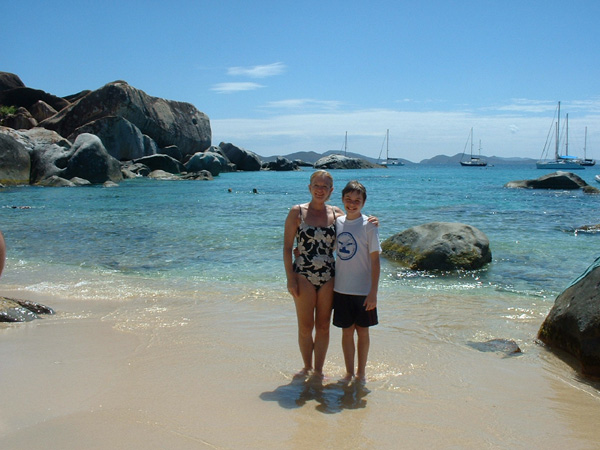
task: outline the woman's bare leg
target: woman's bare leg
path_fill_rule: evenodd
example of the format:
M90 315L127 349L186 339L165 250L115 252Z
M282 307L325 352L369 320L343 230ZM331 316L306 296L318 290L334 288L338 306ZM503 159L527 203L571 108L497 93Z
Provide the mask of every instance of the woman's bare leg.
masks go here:
M315 309L317 301L317 292L313 285L303 276L298 275L299 297L294 298L297 316L298 326L298 341L300 350L304 365L302 373L307 374L313 369L312 360L314 347L313 334L313 330L315 326Z
M317 293L315 316L314 360L315 374L322 375L330 338L330 329L333 300L333 290L334 284L333 279L321 286Z

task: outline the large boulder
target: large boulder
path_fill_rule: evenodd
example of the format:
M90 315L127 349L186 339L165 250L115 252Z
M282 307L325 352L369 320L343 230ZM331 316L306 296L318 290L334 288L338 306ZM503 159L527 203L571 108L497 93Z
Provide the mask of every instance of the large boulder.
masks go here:
M0 91L0 104L12 106L23 107L29 110L35 103L41 100L48 104L58 112L70 104L68 101L62 98L55 96L44 91L27 87L17 87L17 88Z
M167 100L150 96L121 80L107 84L99 89L89 93L78 100L52 117L40 123L40 126L54 130L66 137L72 134L78 128L88 123L107 116L115 116L124 118L136 126L142 133L151 137L161 148L176 144L183 155L192 154L204 150L210 146L211 140L210 122L207 116L188 103Z
M505 184L505 187L510 188L548 189L565 190L573 190L583 188L588 185L582 178L570 172L559 171L544 175L536 179L528 180L522 180L512 181Z
M17 75L12 73L4 72L0 72L0 91L3 91L20 87L25 87L25 85Z
M9 185L29 184L31 161L30 155L24 145L16 140L12 137L6 134L0 133L0 184Z
M49 105L45 101L39 100L29 108L29 111L33 117L38 123L52 116L57 113L56 109Z
M266 170L279 171L287 171L298 170L299 168L297 163L293 162L286 158L279 155L276 160L265 163L262 167Z
M90 122L78 128L71 134L67 137L70 141L74 142L78 135L85 133L93 134L99 137L109 154L113 157L120 161L136 159L156 153L155 148L144 136L138 127L122 117L112 116L106 116Z
M212 176L218 176L221 172L226 171L228 162L222 155L212 152L199 152L195 154L186 162L185 167L188 172L200 172L204 170L209 171Z
M333 154L321 158L315 162L314 167L317 169L323 169L327 170L336 169L360 169L382 167L378 165L358 158L351 158L341 155Z
M230 162L236 165L237 170L244 171L257 171L261 170L262 164L261 160L255 153L229 143L221 142L219 145L220 149Z
M383 255L415 270L472 270L479 269L491 261L491 253L487 236L475 227L459 223L432 222L410 228L389 238L382 243Z
M168 173L173 174L178 174L185 171L185 166L175 159L167 155L161 154L155 154L157 155L152 155L133 160L133 163L137 164L141 164L146 166L152 171L161 170Z
M119 161L110 156L100 140L97 136L90 134L81 134L76 139L71 149L72 155L69 159L65 168L63 177L69 179L75 177L83 178L94 184L101 184L107 181L120 182L122 178Z
M25 107L19 107L14 114L10 114L3 116L0 120L0 125L6 127L12 128L18 130L25 130L30 129L36 127L38 123L37 121Z
M589 376L600 377L600 257L580 276L574 281L557 297L553 306L538 332L538 338L551 348L565 351L575 357L580 364L582 373Z

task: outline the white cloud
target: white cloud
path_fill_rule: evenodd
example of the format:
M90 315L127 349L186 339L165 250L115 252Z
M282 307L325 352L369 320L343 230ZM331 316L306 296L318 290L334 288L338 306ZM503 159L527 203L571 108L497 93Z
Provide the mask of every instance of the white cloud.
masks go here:
M252 82L230 82L228 83L220 83L213 86L213 87L210 89L219 93L231 93L243 91L256 90L265 86Z
M308 109L335 110L339 108L343 103L338 101L333 101L309 99L286 99L288 100L273 101L266 104L266 107L277 109L288 109L293 110Z
M249 67L229 67L227 74L233 76L246 76L252 78L264 78L272 76L280 75L285 71L286 67L283 63L279 62L266 65L260 65Z

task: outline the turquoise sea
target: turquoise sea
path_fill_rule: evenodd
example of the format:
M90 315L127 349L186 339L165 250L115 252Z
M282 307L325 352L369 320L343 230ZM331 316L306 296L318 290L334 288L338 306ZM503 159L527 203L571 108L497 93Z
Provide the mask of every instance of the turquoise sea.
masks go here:
M294 311L287 291L282 261L283 222L291 205L310 200L307 187L312 169L293 172L223 173L212 181L159 181L146 179L126 180L115 188L92 187L66 188L14 187L0 191L0 225L8 245L8 261L0 286L28 293L56 295L85 300L111 300L152 299L166 309L171 303L195 305L201 298L224 298L221 308L254 305L265 312L267 320L280 320L282 314L294 326ZM573 232L578 226L600 223L600 196L584 194L580 191L553 191L509 189L503 187L507 181L536 178L545 172L525 166L475 168L412 166L378 169L333 171L335 187L331 202L338 205L343 186L349 179L359 179L369 190L365 212L379 216L381 240L407 228L432 221L462 222L477 227L489 237L493 260L484 270L454 274L415 273L383 258L380 297L381 332L396 333L408 329L426 330L440 340L462 346L470 341L504 337L516 340L523 348L536 348L535 335L558 294L600 255L599 236ZM597 185L593 178L600 168L591 168L577 173L590 184ZM416 345L426 347L427 340Z
M599 438L596 417L600 400L600 384L581 378L569 363L536 341L537 332L559 293L600 255L599 234L574 233L576 227L600 223L600 196L580 192L504 189L506 182L540 177L545 172L524 166L474 168L414 166L333 172L336 187L331 202L340 205L340 193L347 180L360 179L369 190L365 212L379 216L382 240L412 226L434 221L462 222L479 228L490 240L493 261L481 271L446 274L413 272L383 258L378 304L379 324L371 330L367 390L343 390L335 379L345 373L338 328L333 327L325 369L328 380L323 387L294 382L293 375L301 367L294 304L287 291L282 259L283 224L291 205L310 200L307 186L312 170L223 174L210 181L128 180L113 188L93 187L63 188L17 187L0 190L0 226L8 246L7 265L0 281L0 295L40 301L56 309L56 315L27 323L0 326L2 373L10 385L34 386L29 403L21 401L20 390L9 393L0 439L23 443L38 440L49 432L61 437L87 423L82 435L93 442L96 428L113 437L115 430L139 431L140 442L149 442L158 430L194 446L166 445L160 448L196 448L202 441L212 448L289 448L312 446L348 448L398 448L399 442L412 443L404 448L595 448ZM479 343L492 339L513 339L523 352L514 356L482 351ZM578 172L591 185L600 167Z

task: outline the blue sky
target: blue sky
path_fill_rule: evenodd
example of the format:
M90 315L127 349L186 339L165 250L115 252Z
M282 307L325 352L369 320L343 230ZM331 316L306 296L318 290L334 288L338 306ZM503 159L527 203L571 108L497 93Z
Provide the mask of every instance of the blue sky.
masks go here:
M377 158L381 151L386 130L390 129L390 155L416 162L439 154L452 155L463 151L471 126L486 155L540 158L559 99L562 115L569 114L569 153L583 156L584 130L588 126L588 157L600 158L600 2L596 0L408 1L304 1L238 0L184 1L35 1L11 3L10 20L3 21L3 44L0 49L0 70L18 74L26 85L61 96L99 87L114 80L123 80L153 96L191 103L210 117L214 143L230 142L264 156L304 151L341 150L348 132L348 150Z

